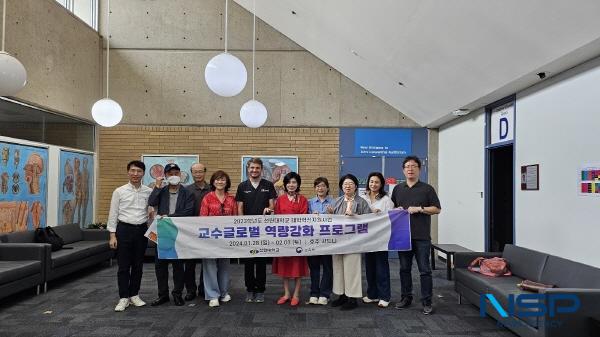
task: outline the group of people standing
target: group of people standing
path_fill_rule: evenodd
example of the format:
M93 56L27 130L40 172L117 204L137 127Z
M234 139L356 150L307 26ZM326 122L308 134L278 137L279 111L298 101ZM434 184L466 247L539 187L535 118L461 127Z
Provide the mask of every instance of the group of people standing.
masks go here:
M329 195L330 187L326 177L318 177L312 182L316 196L308 200L300 192L302 180L298 173L290 172L283 177L284 193L278 197L272 182L261 178L263 166L261 158L251 158L246 165L248 179L238 185L235 196L229 193L231 182L229 175L221 169L212 174L209 184L205 182L206 167L199 163L192 165L191 170L195 182L185 187L181 185L181 170L176 164L166 164L163 177L156 178L154 190L141 184L146 165L140 161L133 161L128 164L129 183L116 189L112 197L108 223L111 249L117 249L119 295L120 299L114 311L124 311L129 305L142 306L146 304L138 295L141 281L143 258L147 243L144 233L153 217L261 215L278 214L334 214L350 216L388 211L394 208L406 209L410 214L412 250L398 252L400 266L401 300L395 305L396 309L409 308L413 299L411 268L414 256L420 273L421 299L424 314L432 314L432 279L429 259L431 215L440 213L440 203L434 188L419 180L421 162L418 157L410 156L403 161L403 171L407 181L395 186L390 197L385 190L385 179L380 172L369 173L365 194L358 195L358 178L349 173L340 178L339 185L342 195L334 199ZM388 307L391 299L390 274L387 251L365 253L367 296L362 297L362 254L358 253L321 256L259 257L244 259L245 301L257 303L265 302L266 266L272 259L272 272L282 278L284 292L275 303L282 305L289 302L292 307L300 305L301 279L310 275L311 282L309 304L338 306L343 310L351 310L357 307L360 299L365 303L373 303L382 308ZM197 293L203 295L209 306L214 307L231 300L229 292L229 259L203 259L198 288L195 282L195 268L198 260L159 259L157 255L155 265L159 296L150 304L154 306L169 302L168 275L168 264L172 263L174 288L171 293L175 305L181 305L195 298ZM330 302L331 293L338 296ZM186 297L181 297L185 285ZM295 282L292 290L291 281Z

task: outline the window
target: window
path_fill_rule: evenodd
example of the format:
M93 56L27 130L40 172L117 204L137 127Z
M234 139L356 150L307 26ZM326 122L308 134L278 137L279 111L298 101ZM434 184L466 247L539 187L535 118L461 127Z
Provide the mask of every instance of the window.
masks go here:
M95 30L98 30L98 0L55 0L59 3L64 7L82 20Z
M27 140L54 145L68 147L90 151L94 151L94 125L90 123L73 118L59 115L40 109L14 101L6 99L0 99L0 136L4 136L14 138Z

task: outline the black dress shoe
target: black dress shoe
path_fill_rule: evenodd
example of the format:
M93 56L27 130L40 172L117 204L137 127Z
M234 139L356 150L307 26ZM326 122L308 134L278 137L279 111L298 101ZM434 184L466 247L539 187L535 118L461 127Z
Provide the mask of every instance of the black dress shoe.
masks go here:
M396 303L395 308L396 309L400 310L408 308L411 304L412 300L412 298L408 297L403 297L400 302Z
M169 297L167 296L163 296L165 297L159 297L154 300L151 302L151 306L156 306L161 305L165 303L169 302Z
M337 299L331 302L331 306L333 307L337 307L342 305L346 303L348 301L348 297L345 295L340 295Z
M189 292L191 293L187 293L185 297L184 298L185 301L191 301L195 299L197 294Z
M355 298L348 298L348 300L342 305L340 309L343 311L353 310L353 309L357 308L358 304L357 303L357 299Z
M182 306L186 303L185 302L181 296L182 295L173 295L174 303L177 306Z

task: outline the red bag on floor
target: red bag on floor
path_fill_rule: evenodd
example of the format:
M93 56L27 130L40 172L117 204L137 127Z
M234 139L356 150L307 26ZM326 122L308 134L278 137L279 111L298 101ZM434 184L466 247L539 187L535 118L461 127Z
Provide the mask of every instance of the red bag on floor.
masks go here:
M496 257L490 258L478 257L469 264L468 269L473 272L477 272L487 276L495 277L502 276L508 276L512 275L508 267L508 262L504 258Z

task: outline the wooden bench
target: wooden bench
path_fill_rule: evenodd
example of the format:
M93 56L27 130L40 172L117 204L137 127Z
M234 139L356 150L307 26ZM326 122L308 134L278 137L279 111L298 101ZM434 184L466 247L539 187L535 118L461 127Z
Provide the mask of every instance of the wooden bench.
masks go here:
M459 252L472 252L472 250L456 244L436 244L432 243L431 248L431 264L432 270L435 270L435 260L436 256L435 252L436 250L446 254L447 276L447 280L452 280L452 273L453 259L454 253Z

